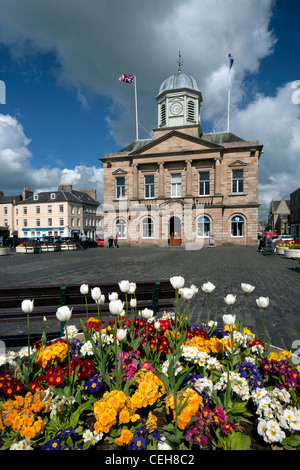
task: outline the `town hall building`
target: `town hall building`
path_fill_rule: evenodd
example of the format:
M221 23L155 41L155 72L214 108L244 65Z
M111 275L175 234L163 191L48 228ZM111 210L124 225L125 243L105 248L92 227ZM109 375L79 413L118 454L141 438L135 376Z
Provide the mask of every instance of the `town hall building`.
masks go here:
M258 211L258 171L259 159L263 148L258 141L247 141L230 132L214 133L204 133L201 128L200 112L202 96L195 79L180 70L162 82L157 97L158 125L153 131L154 135L152 139L135 141L116 153L107 153L102 155L104 186L104 227L105 237L117 234L122 245L141 246L157 245L162 246L184 246L191 249L211 244L218 246L226 244L243 245L257 245Z

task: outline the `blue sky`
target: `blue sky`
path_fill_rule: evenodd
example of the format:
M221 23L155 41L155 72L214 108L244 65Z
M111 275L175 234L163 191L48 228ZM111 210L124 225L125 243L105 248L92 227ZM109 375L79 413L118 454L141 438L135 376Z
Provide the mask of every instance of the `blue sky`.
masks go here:
M6 104L0 104L0 160L4 169L0 175L0 189L7 194L19 194L24 187L32 187L35 191L50 190L62 182L71 182L76 189L96 187L99 201L102 193L100 156L104 153L114 152L135 139L134 87L119 82L118 76L125 73L137 75L139 121L148 132L157 126L157 111L155 97L163 80L175 72L179 49L183 59L183 71L195 77L203 96L202 113L202 126L204 133L212 130L221 131L226 129L228 53L232 53L235 60L232 74L231 131L247 140L257 140L264 145L264 153L261 159L259 178L260 218L266 218L269 200L286 197L299 186L300 168L299 160L300 136L299 105L292 102L293 83L300 79L299 61L300 51L300 37L299 26L300 2L291 0L171 0L144 2L137 0L71 0L53 0L47 3L36 0L0 0L0 79L6 83ZM139 138L148 138L149 134L140 126Z

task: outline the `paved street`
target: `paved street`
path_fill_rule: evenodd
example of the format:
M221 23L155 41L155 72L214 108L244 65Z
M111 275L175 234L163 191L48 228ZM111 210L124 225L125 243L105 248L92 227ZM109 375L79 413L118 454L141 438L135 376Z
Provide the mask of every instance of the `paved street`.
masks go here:
M121 246L119 249L91 248L84 251L31 254L17 254L12 251L10 255L0 257L1 274L0 281L2 286L41 285L57 284L64 285L74 283L94 283L109 282L127 279L131 281L168 279L175 275L182 275L186 281L186 285L194 284L200 289L192 305L192 318L195 323L206 319L206 295L201 290L201 283L211 281L217 287L211 296L211 311L210 318L222 324L222 315L228 311L224 301L225 294L231 293L238 296L234 308L235 313L239 315L243 294L240 287L241 282L250 283L256 288L247 298L244 309L245 324L259 339L263 339L263 311L256 306L255 299L262 295L270 298L270 305L267 311L267 335L275 346L291 350L293 341L300 340L300 274L290 269L299 265L297 260L287 259L280 255L264 256L253 248L235 247L219 247L188 251L183 248L126 248ZM0 323L0 338L12 329L26 329L26 325L4 325Z

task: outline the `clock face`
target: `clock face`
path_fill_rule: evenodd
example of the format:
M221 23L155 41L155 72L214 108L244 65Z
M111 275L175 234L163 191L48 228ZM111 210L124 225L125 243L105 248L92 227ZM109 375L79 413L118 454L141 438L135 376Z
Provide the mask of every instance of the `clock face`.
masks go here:
M179 102L176 102L172 103L170 107L170 111L173 115L177 115L181 113L183 108L182 104Z

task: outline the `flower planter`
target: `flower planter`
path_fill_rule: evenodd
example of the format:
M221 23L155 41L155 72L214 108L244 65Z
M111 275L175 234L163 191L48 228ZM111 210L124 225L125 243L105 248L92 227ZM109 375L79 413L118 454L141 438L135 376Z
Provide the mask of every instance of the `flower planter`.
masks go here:
M300 258L300 249L289 249L289 253L285 255L286 257L293 258L297 259Z
M290 248L284 248L284 257L286 258L290 258L294 257L292 255L292 251L293 251L295 250L290 250Z
M7 255L10 253L10 248L8 247L0 247L0 256Z
M34 253L34 247L28 246L30 247L22 246L17 246L16 249L16 253Z
M283 255L285 254L285 247L278 247L280 246L276 247L276 254Z
M61 249L62 251L75 250L77 249L77 246L74 244L69 244L65 245L61 245Z
M59 250L59 246L53 245L42 245L41 249L43 253L44 252L52 252L57 251Z

